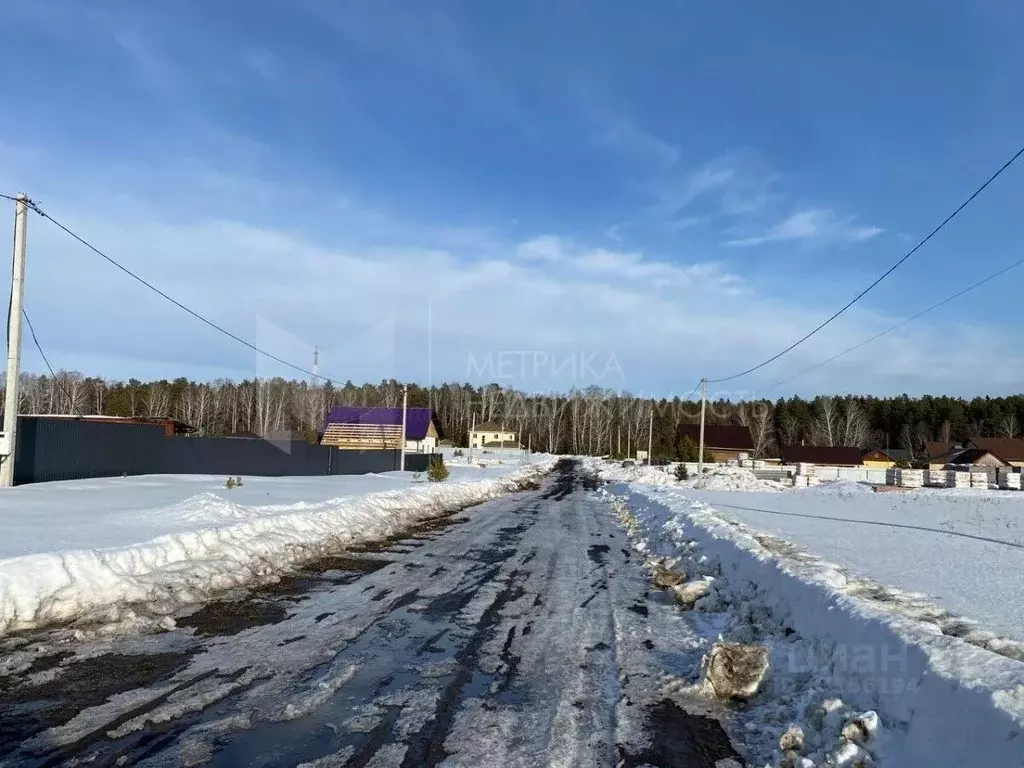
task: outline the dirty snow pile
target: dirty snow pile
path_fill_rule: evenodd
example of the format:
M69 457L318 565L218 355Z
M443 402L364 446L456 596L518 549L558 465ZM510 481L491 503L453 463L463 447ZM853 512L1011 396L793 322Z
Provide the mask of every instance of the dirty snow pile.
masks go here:
M675 465L661 466L636 465L623 467L620 462L590 460L589 466L597 471L601 479L611 482L673 486L681 488L695 488L698 483L694 472L687 480L677 481L675 474ZM752 472L746 469L721 465L707 465L705 469L701 486L703 490L737 491L753 491L774 492L784 490L784 486L777 482L758 479Z
M199 601L219 590L270 581L289 569L354 543L388 537L418 522L516 491L538 480L554 464L554 456L534 457L531 463L498 468L453 467L446 483L430 483L410 472L321 477L244 478L242 487L226 489L224 478L205 476L147 476L47 483L17 487L0 495L0 635L23 628L82 620L91 623L138 623L168 621L167 615L182 605Z
M639 464L624 466L619 462L594 459L586 459L585 464L588 468L598 472L600 478L611 482L640 483L655 485L676 485L677 481L670 467Z
M1020 733L1024 730L1024 644L997 639L918 595L910 595L860 578L783 539L749 528L678 487L607 485L635 544L656 566L684 573L689 584L701 584L700 597L680 607L694 611L692 624L705 636L708 650L721 643L755 644L767 648L770 668L755 697L729 716L736 742L747 745L747 764L805 768L820 766L984 766L1021 765ZM815 496L804 492L764 498L813 500ZM851 504L869 497L846 487Z
M741 468L716 465L706 467L700 487L702 490L717 491L771 492L778 492L786 489L779 482L758 479L751 471ZM680 488L696 488L698 483L696 476L691 477L679 483Z

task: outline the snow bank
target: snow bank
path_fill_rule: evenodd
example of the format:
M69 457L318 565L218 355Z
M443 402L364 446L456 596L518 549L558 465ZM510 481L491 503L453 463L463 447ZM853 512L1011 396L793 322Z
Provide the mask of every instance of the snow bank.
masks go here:
M660 467L637 464L629 466L622 466L621 462L604 461L597 459L586 459L585 465L599 474L600 478L611 482L642 483L654 485L677 485L677 481L670 467Z
M747 469L713 465L705 470L703 480L699 485L701 490L716 491L770 492L781 492L785 488L778 482L758 479L752 472ZM698 487L697 477L692 477L680 483L680 487L694 489Z
M597 471L601 478L610 482L631 483L640 483L654 485L669 485L680 488L697 488L697 479L695 474L683 481L677 481L675 475L675 465L659 467L655 466L637 465L624 467L618 462L589 459L587 463L589 467ZM707 465L705 469L701 486L702 490L778 492L785 489L780 483L758 479L751 471L741 468L717 465Z
M869 495L875 494L870 484L845 479L827 483L822 485L793 489L803 496L834 496L845 497Z
M654 535L674 543L677 554L719 575L733 591L724 597L713 590L707 601L743 599L741 607L732 609L747 617L749 626L769 637L773 648L773 686L791 696L783 703L762 703L766 719L781 735L788 721L801 718L810 732L821 731L829 717L813 694L827 690L840 692L843 706L878 712L887 738L876 754L884 765L905 766L1020 765L1024 727L1024 664L1010 655L1001 655L963 640L957 627L934 619L948 614L936 606L915 618L885 607L894 590L852 579L847 572L788 542L764 534L721 516L713 508L674 489L647 486L613 487ZM830 731L842 728L842 718L835 718Z
M411 473L390 473L386 476L245 479L243 489L225 491L222 478L141 478L90 481L89 485L60 483L42 484L5 492L0 510L0 557L0 603L0 633L81 619L102 622L131 619L138 610L163 616L177 607L203 599L218 590L269 581L290 568L358 542L388 537L417 522L519 490L551 468L555 457L534 457L532 464L499 470L456 469L445 483L414 482ZM204 486L213 489L219 481L222 491L206 490L164 506L151 502ZM281 497L284 503L264 503Z

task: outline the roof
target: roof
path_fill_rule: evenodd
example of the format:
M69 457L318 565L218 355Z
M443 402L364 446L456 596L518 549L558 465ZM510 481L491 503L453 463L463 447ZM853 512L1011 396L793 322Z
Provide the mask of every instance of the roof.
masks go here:
M860 449L854 447L822 446L803 446L785 446L780 451L780 456L784 463L809 463L830 465L863 465Z
M748 427L739 425L720 426L716 425L705 425L704 443L706 448L742 451L754 451L753 441ZM696 443L699 443L700 429L698 424L679 424L678 429L678 435L688 437Z
M1019 461L1024 461L1024 440L1013 438L1000 438L996 437L984 438L978 438L970 439L969 445L976 448L988 450L1006 462Z
M978 463L985 455L990 455L1005 464L1008 463L998 455L988 449L980 448L969 448L954 454L947 463L961 465L972 465Z
M507 428L498 422L492 421L488 421L476 425L472 430L474 432L499 432L514 433L514 430Z
M163 426L166 430L169 426L176 433L188 433L195 432L196 428L186 423L170 417L138 416L117 416L101 414L19 414L19 418L54 419L60 419L99 423L109 423L127 425L150 425Z
M328 414L325 427L332 424L352 424L400 426L402 422L402 408L358 406L333 406ZM406 439L421 440L426 437L433 418L432 410L428 408L408 408L406 416Z
M881 460L896 461L895 457L893 457L887 452L880 449L872 449L868 450L862 451L862 459L867 460L874 460L876 461Z
M949 453L954 448L956 444L952 442L925 442L924 445L928 458L934 458L941 457Z
M909 462L913 460L909 451L902 449L869 449L862 451L862 458L876 460L905 461Z

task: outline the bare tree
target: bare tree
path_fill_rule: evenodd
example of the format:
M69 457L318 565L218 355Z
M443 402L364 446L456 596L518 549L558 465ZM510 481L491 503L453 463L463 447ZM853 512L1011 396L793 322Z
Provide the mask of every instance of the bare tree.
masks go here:
M802 430L801 426L796 419L791 415L785 415L779 422L777 426L777 433L780 445L789 446L797 445L800 441Z
M940 429L939 437L939 441L946 443L952 442L952 427L951 423L947 418L943 423Z
M91 407L92 413L97 414L105 414L106 387L106 383L103 379L97 378L89 381L92 390Z
M916 437L909 424L904 424L900 436L900 447L910 455L912 460L918 455L918 446Z
M831 446L837 446L840 435L840 409L834 397L822 397L817 404L817 414L812 426L812 436L816 445Z
M284 380L279 378L271 379L256 379L255 386L256 414L255 418L257 427L256 432L262 436L266 436L272 432L281 430L284 426L283 418L285 401L284 394Z
M851 399L846 404L841 424L841 446L863 448L867 446L870 436L870 423L859 403Z
M636 452L641 446L641 436L645 427L647 426L653 404L653 400L650 401L634 397L632 405L632 411L627 438L628 447L631 449L632 455L636 456ZM646 446L646 441L643 441L643 446Z
M168 417L170 410L170 394L168 386L162 382L156 382L149 385L146 390L145 401L146 415L152 417Z
M1000 424L1000 431L1003 436L1010 438L1016 438L1019 432L1019 426L1015 412L1011 411L1002 420Z
M764 401L752 403L741 403L738 412L738 417L741 424L748 427L754 447L753 455L758 458L764 457L771 447L774 441L774 418L770 404Z

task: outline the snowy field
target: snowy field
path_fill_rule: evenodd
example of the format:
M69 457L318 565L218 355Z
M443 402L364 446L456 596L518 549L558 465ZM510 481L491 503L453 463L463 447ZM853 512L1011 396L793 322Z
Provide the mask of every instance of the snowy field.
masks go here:
M825 756L835 736L821 718L821 701L828 701L845 712L877 710L885 737L872 751L877 765L1021 765L1019 735L1024 729L1024 616L1018 596L1024 583L1019 523L1024 513L1024 495L979 491L922 491L878 494L852 483L793 490L757 488L761 482L741 470L721 470L705 485L736 490L698 490L656 470L604 464L601 474L633 515L640 542L654 554L680 558L688 574L711 580L712 592L697 608L713 613L728 605L732 614L750 617L744 640L766 644L771 652L773 673L768 696L747 713L752 740L764 729L766 745L778 736L777 722L798 722Z
M874 493L870 486L844 481L808 488L788 489L775 482L759 480L743 469L712 467L699 490L692 479L678 483L672 474L657 467L606 465L601 466L601 476L608 481L658 486L678 502L701 501L713 507L724 519L732 519L802 546L864 578L927 597L955 614L977 620L983 627L1024 643L1024 600L1018 599L1024 588L1024 492L969 489L921 489L905 492Z
M761 493L739 494L717 491L687 491L687 497L706 502L726 516L804 547L858 575L910 592L920 593L958 615L973 618L985 628L1024 642L1024 493L921 489L909 492L873 493L869 487L845 483L771 494Z
M270 579L287 568L352 543L387 537L416 522L513 491L550 468L555 458L537 455L496 466L452 466L448 481L429 484L424 476L397 472L352 476L270 478L246 477L241 488L226 489L224 476L149 476L23 485L0 494L0 633L50 623L84 619L102 622L142 621L139 608L147 615L163 615L184 603L199 601L215 591Z
M489 448L483 449L477 448L472 450L465 448L441 447L440 451L444 457L445 462L454 466L466 465L477 466L497 466L520 465L526 458L526 452L521 449L513 448ZM454 455L456 450L462 453L458 456Z

